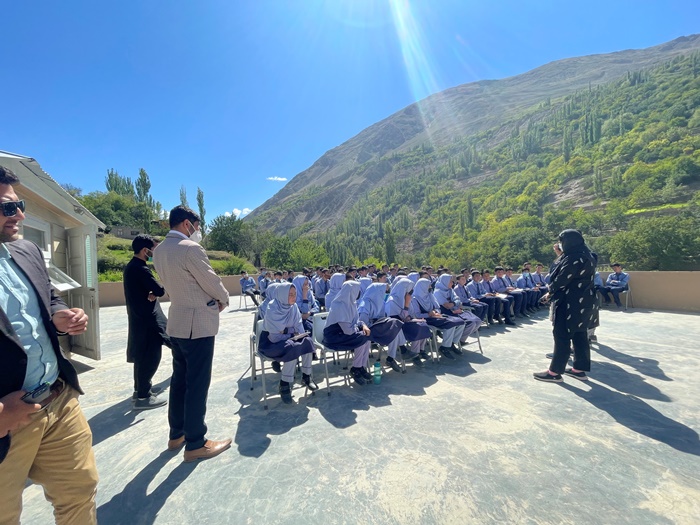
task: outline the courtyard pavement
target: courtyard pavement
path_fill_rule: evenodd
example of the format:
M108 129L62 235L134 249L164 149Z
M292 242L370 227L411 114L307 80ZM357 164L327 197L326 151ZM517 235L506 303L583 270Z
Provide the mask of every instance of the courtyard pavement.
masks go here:
M342 381L332 381L330 398L323 387L313 397L296 385L294 406L283 405L276 394L269 399L269 410L263 410L260 378L251 392L248 349L253 313L231 309L222 313L207 411L209 438L233 437L233 447L215 459L193 464L182 463L182 453L167 452L167 407L140 413L131 410L132 368L125 361L127 320L124 306L100 309L102 361L75 358L85 395L80 399L94 435L94 448L100 476L97 498L99 524L319 524L364 523L390 524L475 523L540 524L700 524L700 352L700 316L638 310L603 310L592 357L591 380L585 383L567 377L561 385L533 381L531 372L546 369L545 353L552 348L551 326L544 312L514 328L499 327L481 332L484 355L469 352L455 361L432 364L400 374L385 370L380 385L344 386ZM44 525L54 522L41 488L30 484L25 491L22 523ZM167 347L154 383L167 388L171 364ZM277 375L268 375L268 391L276 392ZM321 384L322 369L316 364L313 372Z

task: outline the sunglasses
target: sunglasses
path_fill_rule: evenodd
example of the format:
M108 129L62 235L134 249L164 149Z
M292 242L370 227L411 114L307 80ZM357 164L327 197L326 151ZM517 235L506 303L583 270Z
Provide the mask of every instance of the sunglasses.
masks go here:
M6 217L11 217L17 215L17 209L23 212L25 211L25 200L21 200L16 202L4 202L0 203L0 206L2 210L2 214Z

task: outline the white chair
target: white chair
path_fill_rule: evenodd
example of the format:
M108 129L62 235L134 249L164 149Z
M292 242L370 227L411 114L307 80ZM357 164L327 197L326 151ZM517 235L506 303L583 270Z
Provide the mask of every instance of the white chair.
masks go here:
M343 376L345 386L349 384L347 364L351 351L339 350L334 350L327 347L323 344L323 331L326 325L328 314L328 312L316 313L312 318L313 320L313 341L316 347L320 352L320 359L324 366L327 391L328 396L330 396L330 384L326 353L332 353L335 361L335 355L341 352L346 352L346 370Z
M257 313L254 317L254 330L250 337L250 357L251 379L251 385L250 390L254 390L254 381L257 380L257 367L255 361L255 357L257 354L257 345L259 344L260 334L262 330L263 323L263 319L258 319Z
M479 351L483 356L483 350L481 344L479 330L478 328L474 333L471 334L471 336L475 337L477 341L469 342L465 342L464 345L478 344Z
M239 304L238 308L239 310L241 309L241 305L244 304L246 310L248 309L247 300L248 302L248 297L246 294L242 293L241 294L239 297Z
M631 303L632 308L633 307L632 294L631 289L628 284L628 286L627 290L620 292L620 295L624 294L625 298L625 305L624 310L627 311Z

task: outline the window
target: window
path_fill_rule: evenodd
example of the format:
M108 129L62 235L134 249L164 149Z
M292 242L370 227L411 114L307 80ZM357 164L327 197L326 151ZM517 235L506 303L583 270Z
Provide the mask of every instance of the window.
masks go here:
M57 267L49 259L46 262L51 283L59 292L63 292L81 287L81 285Z
M27 216L23 222L23 231L22 235L25 240L31 241L38 245L42 251L45 259L51 259L51 228L49 223L35 217Z

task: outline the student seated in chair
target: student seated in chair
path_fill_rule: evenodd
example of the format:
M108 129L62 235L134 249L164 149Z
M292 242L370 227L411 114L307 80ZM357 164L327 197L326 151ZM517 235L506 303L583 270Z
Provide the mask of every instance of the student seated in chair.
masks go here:
M422 361L431 358L424 350L425 345L432 334L425 320L411 317L409 311L414 283L404 275L398 274L392 285L390 294L384 306L386 315L399 320L403 322L402 331L390 345L393 349L395 357L397 348L405 349L404 359L411 359L415 365L420 367L424 366ZM406 343L410 343L410 348L406 346Z
M618 262L611 265L613 272L607 278L605 287L601 291L605 304L610 304L610 299L609 295L611 293L618 308L621 308L620 293L629 289L629 275L622 271L622 266Z
M374 283L369 285L358 303L358 312L360 321L370 328L370 340L383 346L388 344L388 353L386 362L394 371L401 372L401 368L395 358L398 345L392 345L401 331L404 322L397 319L385 316L385 299L388 292L388 285L385 283Z
M247 271L242 271L240 280L241 292L252 299L252 300L257 308L259 303L256 297L260 295L260 291L256 290L256 284L255 280L251 277L249 277Z
M367 371L367 367L371 342L370 338L371 332L369 327L360 321L356 303L360 293L360 284L353 279L343 282L340 290L331 302L323 336L323 344L331 350L351 350L354 354L353 364L350 373L356 384L363 385L372 380L372 375ZM339 275L345 278L344 274L334 274Z
M438 279L436 283L435 290L433 294L439 305L441 313L446 316L454 316L462 319L465 323L464 328L460 337L452 346L457 348L456 354L461 354L461 346L467 344L467 338L478 330L481 324L481 320L475 315L467 305L463 305L461 301L457 296L453 289L453 277L448 273L443 273Z
M296 304L296 288L290 283L281 283L269 288L269 302L264 315L263 326L258 347L261 354L269 358L282 362L279 392L283 402L287 404L292 403L291 387L294 381L294 375L297 359L301 356L302 364L302 381L311 391L319 388L312 379L312 355L314 348L311 338L301 334L306 334L303 327L301 315Z

